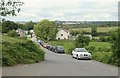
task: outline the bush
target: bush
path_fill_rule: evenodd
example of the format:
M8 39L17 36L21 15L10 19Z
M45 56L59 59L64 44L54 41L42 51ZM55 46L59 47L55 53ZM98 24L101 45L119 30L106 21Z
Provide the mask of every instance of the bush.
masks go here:
M71 47L67 48L67 49L65 53L68 54L72 54L72 50L76 49L74 48L76 47Z
M13 37L14 37L18 36L17 32L14 30L12 30L8 32L8 36Z
M78 36L75 40L75 47L81 48L86 46L89 45L90 39L89 37L83 36L83 33L82 35L78 35Z
M107 63L107 64L110 63L110 59L112 55L112 52L94 52L93 54L92 52L92 57L95 61L96 60L100 62Z
M9 66L17 64L25 64L34 63L44 60L44 52L40 49L39 45L37 45L31 41L29 40L19 39L17 39L21 41L19 42L17 42L15 38L15 41L14 38L12 38L13 40L8 41L4 39L2 41L2 55L3 53L2 62L3 60L2 65L5 66ZM6 37L9 38L11 37Z
M99 40L103 42L107 42L108 40L108 38L106 38L102 36L101 36Z

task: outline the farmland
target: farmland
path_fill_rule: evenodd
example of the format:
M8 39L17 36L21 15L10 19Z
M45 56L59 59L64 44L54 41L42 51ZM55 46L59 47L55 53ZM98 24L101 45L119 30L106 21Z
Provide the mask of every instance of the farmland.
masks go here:
M114 27L99 27L97 28L97 32L108 32L117 30L119 28L116 26ZM77 31L83 32L83 31L87 32L91 32L91 28L73 28L70 30Z

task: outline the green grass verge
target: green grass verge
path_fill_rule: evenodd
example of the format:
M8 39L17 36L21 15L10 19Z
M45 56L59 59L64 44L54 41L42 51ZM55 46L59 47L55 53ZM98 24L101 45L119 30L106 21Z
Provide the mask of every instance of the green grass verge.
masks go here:
M9 66L17 64L28 64L38 62L44 60L44 52L40 49L39 45L38 45L30 40L18 38L9 37L7 36L3 36L2 41L2 65L5 66Z

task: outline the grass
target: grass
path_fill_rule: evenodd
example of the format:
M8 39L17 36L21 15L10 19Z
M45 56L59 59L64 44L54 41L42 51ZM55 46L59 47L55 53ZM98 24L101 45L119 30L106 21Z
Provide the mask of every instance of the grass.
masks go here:
M110 50L111 46L110 47L111 44L107 42L91 42L90 41L89 46L93 46L97 48L99 47L106 48L104 49L109 48Z
M83 31L87 32L91 32L91 28L74 28L71 30L76 31L85 32Z
M117 25L116 27L99 27L97 28L97 32L103 32L104 33L117 30L118 29ZM91 32L91 28L73 28L70 30L76 31L80 31L81 32L85 31L86 32Z
M107 42L90 42L88 46L84 47L92 54L92 59L94 60L108 64L111 64L110 59L112 55L111 48L111 44ZM71 54L71 51L75 48L74 45L74 41L70 40L61 40L59 41L49 41L48 43L52 45L56 46L60 45L58 46L63 46L65 49L65 53L67 54Z
M118 29L118 27L99 27L97 30L97 32L107 32L114 31Z
M2 60L2 65L5 66L10 66L18 64L25 64L36 63L36 62L44 60L44 52L40 49L39 45L38 45L30 40L29 40L22 38L17 38L17 37L15 38L6 36L2 36L2 57L3 55Z
M63 46L65 50L66 55L67 54L70 54L71 52L69 50L74 47L74 43L73 40L61 40L57 41L49 41L48 43L54 46Z

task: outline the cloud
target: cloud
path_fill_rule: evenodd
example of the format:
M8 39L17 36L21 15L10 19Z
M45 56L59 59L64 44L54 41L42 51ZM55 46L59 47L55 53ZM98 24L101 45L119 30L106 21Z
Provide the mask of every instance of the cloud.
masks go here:
M96 0L20 0L23 1L25 4L20 8L22 9L20 13L19 13L17 17L5 17L8 19L17 21L19 20L24 21L22 20L29 21L31 20L36 21L40 21L42 19L46 18L52 20L86 20L84 19L93 20L117 20L118 13L117 9L118 7L117 3L118 5L118 0L98 0L100 1Z

